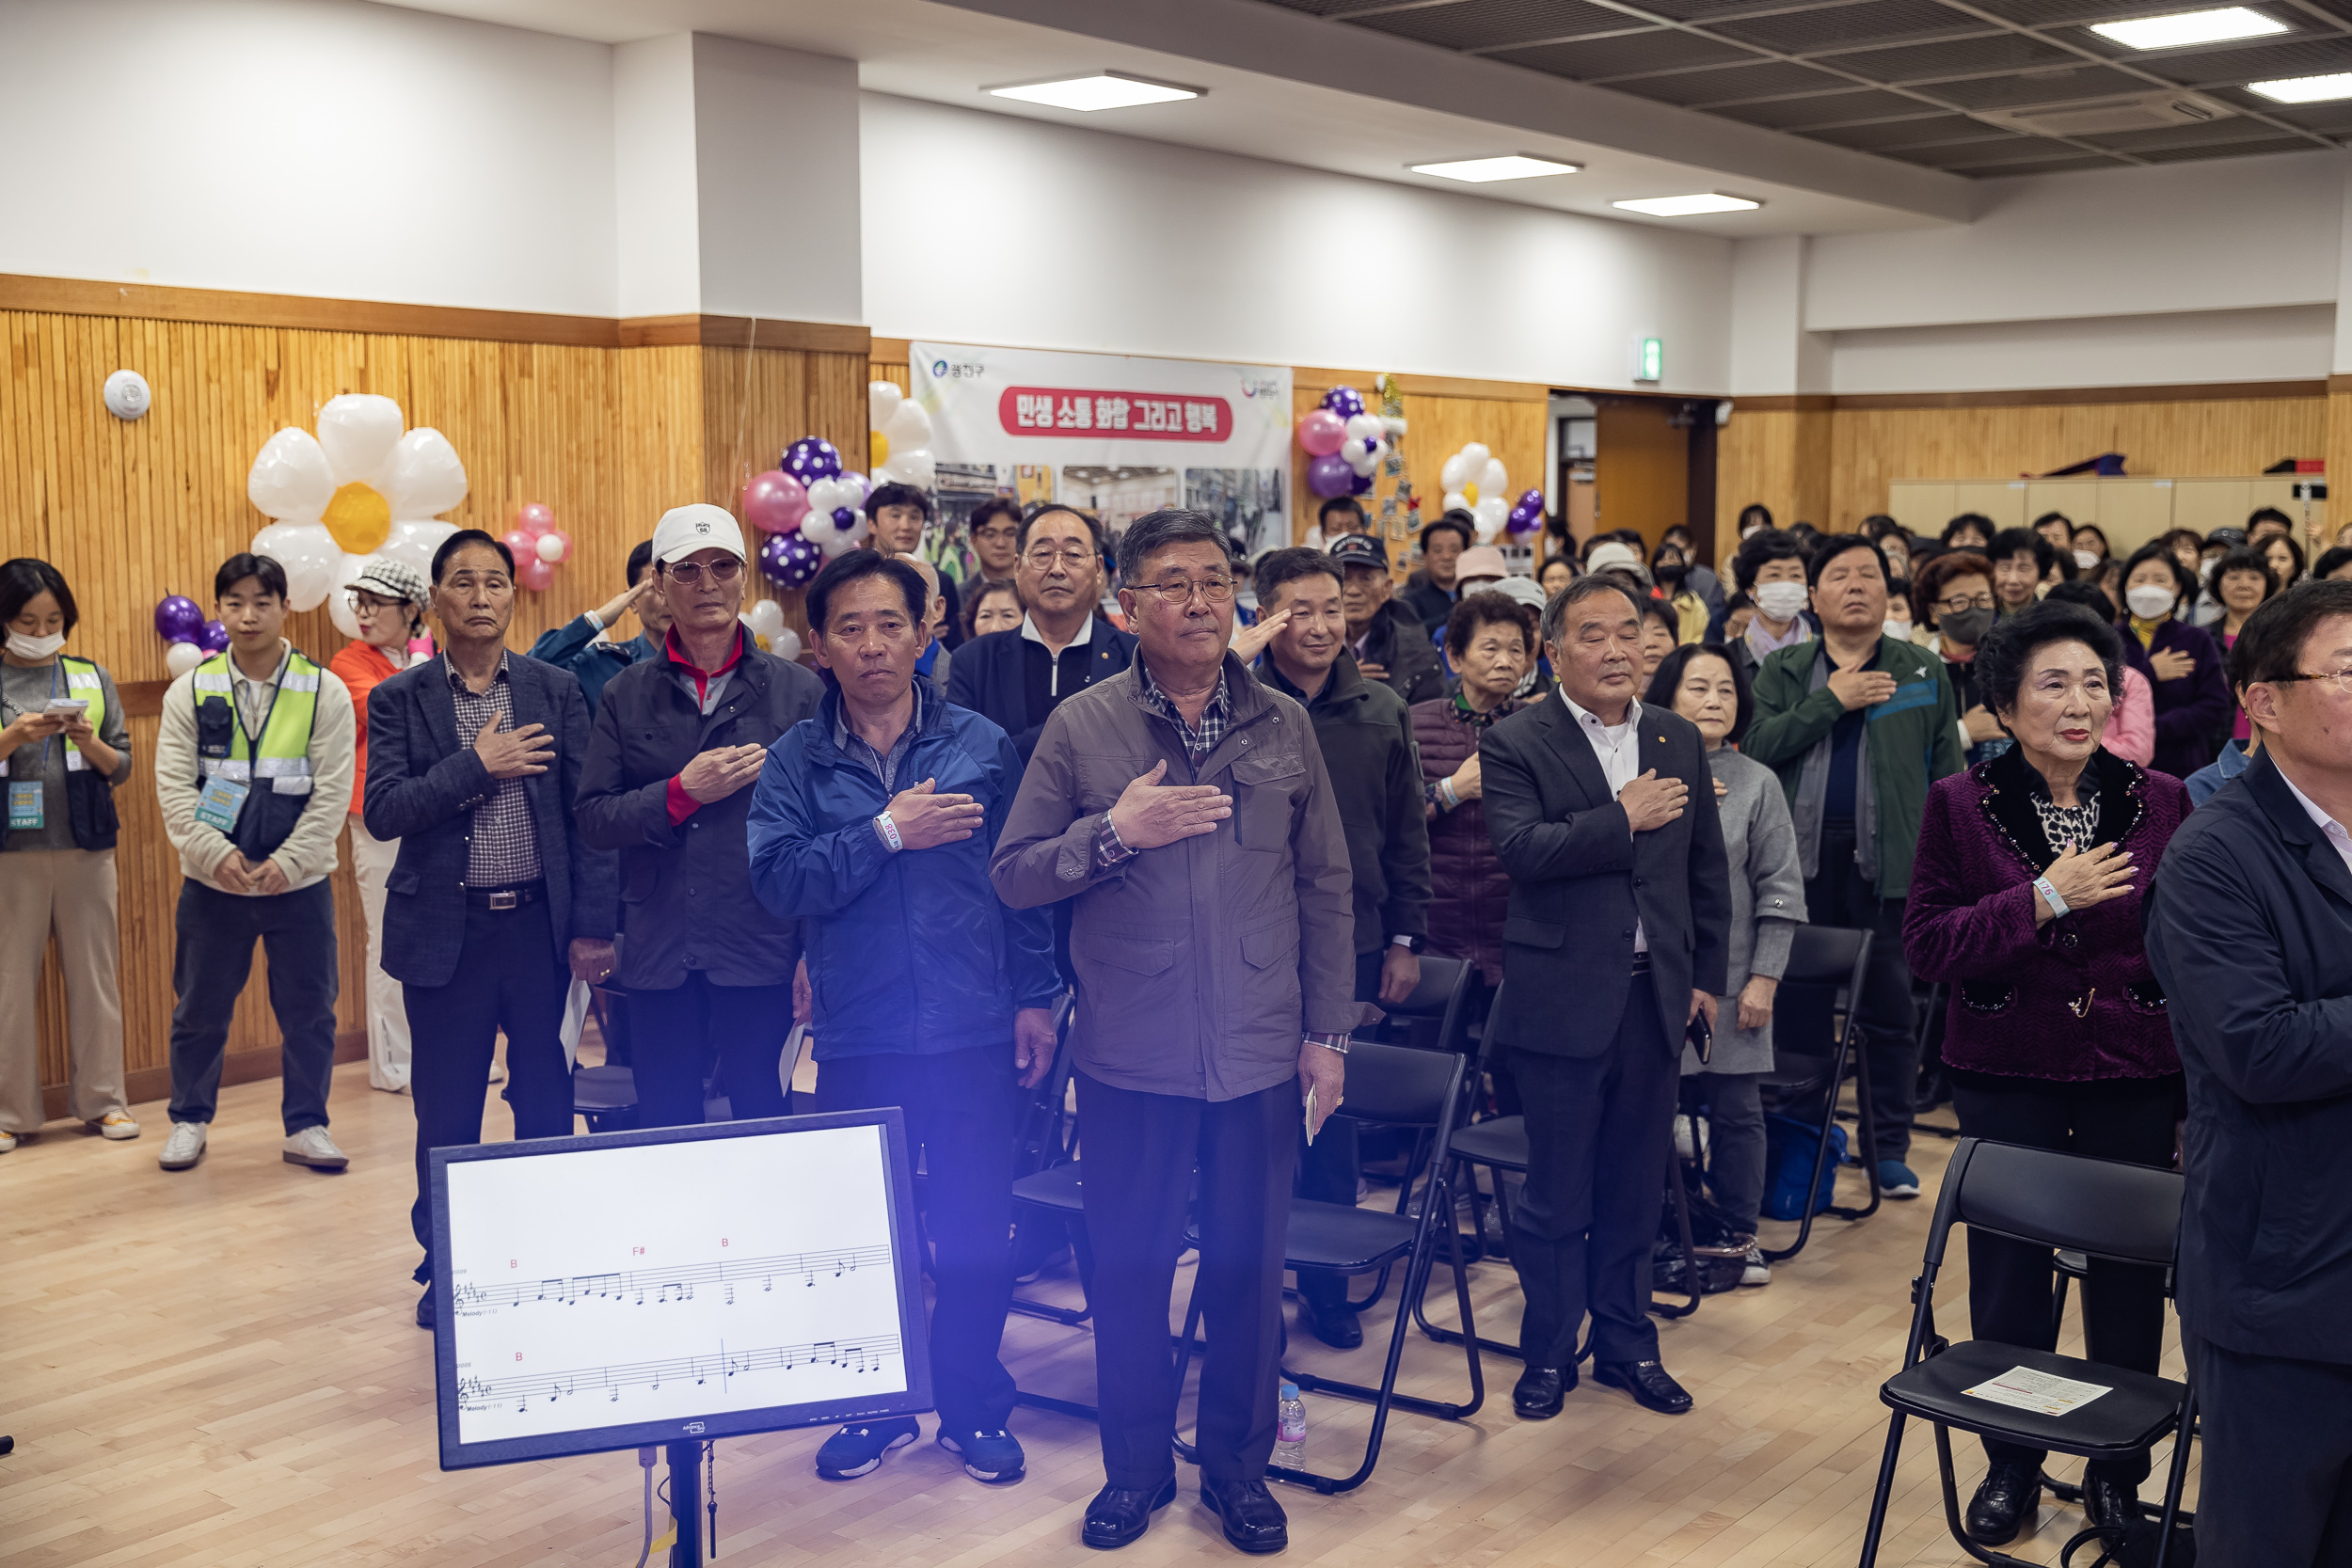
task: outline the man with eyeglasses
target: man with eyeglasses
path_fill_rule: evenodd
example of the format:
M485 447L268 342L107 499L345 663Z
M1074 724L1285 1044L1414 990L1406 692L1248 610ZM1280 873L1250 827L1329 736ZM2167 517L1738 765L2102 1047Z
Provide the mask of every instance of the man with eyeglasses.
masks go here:
M660 657L635 662L612 679L596 716L580 780L577 810L580 835L596 849L618 852L624 898L617 982L634 1003L632 1063L642 1126L698 1125L705 1120L704 1064L716 1057L731 1116L739 1119L787 1115L778 1063L793 1021L792 978L803 949L798 921L770 913L752 890L746 835L750 794L771 745L817 710L823 692L818 676L758 647L739 618L747 579L743 536L734 517L719 506L693 503L666 513L655 531L652 557L660 593L673 617Z
M1210 1329L1197 1417L1202 1498L1241 1550L1277 1552L1287 1543L1286 1518L1263 1481L1275 1437L1280 1291L1295 1142L1303 1115L1315 1132L1341 1101L1347 1034L1357 1024L1349 854L1328 772L1301 705L1254 679L1230 648L1235 583L1219 523L1201 512L1167 509L1137 518L1119 541L1120 605L1139 635L1135 664L1062 703L1047 721L995 851L991 875L1004 902L1019 909L1074 899L1075 1081L1086 1142L1084 1206L1096 1262L1091 1290L1105 1485L1087 1509L1082 1539L1100 1549L1130 1544L1176 1494L1172 1436L1178 1391L1169 1358L1169 1296L1197 1167L1201 1298Z
M2184 1068L2187 1100L2176 1299L2189 1379L2199 1398L2202 1465L2195 1536L2205 1568L2344 1563L2352 1560L2352 1320L2343 1307L2352 1270L2352 582L2298 583L2249 614L2231 651L2231 677L2262 746L2241 775L2195 810L2170 841L2146 895L2144 936Z
M955 651L949 673L948 698L954 705L981 713L1008 733L1025 767L1051 713L1067 698L1128 668L1136 639L1093 613L1102 591L1102 528L1094 517L1058 503L1044 503L1019 524L1014 581L1026 613L1020 628L976 637Z
M999 495L980 503L967 519L966 527L974 556L981 571L980 581L964 585L972 593L977 593L983 585L1014 582L1020 555L1023 516L1021 502L1009 496Z

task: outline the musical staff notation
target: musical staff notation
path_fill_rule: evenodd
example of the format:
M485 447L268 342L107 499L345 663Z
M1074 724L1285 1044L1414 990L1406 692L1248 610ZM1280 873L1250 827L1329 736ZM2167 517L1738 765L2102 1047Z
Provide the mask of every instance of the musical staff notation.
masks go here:
M798 1368L823 1365L859 1374L884 1370L900 1353L899 1338L890 1335L747 1350L722 1350L716 1354L652 1360L588 1369L495 1377L463 1376L457 1381L461 1407L480 1412L510 1403L519 1412L535 1401L552 1403L566 1399L604 1397L617 1402L622 1387L644 1386L658 1390L666 1383L724 1384L732 1378L760 1371L791 1371Z
M771 1292L778 1280L813 1289L820 1279L845 1277L866 1267L888 1267L893 1254L886 1244L718 1261L666 1268L562 1276L485 1286L459 1279L451 1286L456 1308L537 1303L569 1306L589 1300L657 1306L693 1299L696 1285L724 1285L724 1304L733 1305L736 1283Z

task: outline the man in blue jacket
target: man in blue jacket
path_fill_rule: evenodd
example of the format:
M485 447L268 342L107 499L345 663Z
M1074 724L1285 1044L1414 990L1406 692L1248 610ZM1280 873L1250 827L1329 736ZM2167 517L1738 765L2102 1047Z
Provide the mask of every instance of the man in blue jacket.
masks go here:
M1017 1091L1044 1078L1055 1052L1051 1009L1060 990L1045 911L1006 910L988 879L988 862L1022 778L1022 762L1003 730L914 678L928 587L908 563L877 551L851 551L828 563L807 591L812 646L831 686L818 712L774 743L755 790L747 826L752 890L773 914L802 920L812 985L820 1112L899 1105L928 1174L928 1223L937 1291L930 1345L940 1423L937 1440L984 1483L1017 1482L1025 1472L1022 1449L1005 1429L1016 1389L996 1355L1012 1284L1009 1233ZM863 1476L920 1433L913 1418L846 1426L821 1447L816 1469L829 1481Z

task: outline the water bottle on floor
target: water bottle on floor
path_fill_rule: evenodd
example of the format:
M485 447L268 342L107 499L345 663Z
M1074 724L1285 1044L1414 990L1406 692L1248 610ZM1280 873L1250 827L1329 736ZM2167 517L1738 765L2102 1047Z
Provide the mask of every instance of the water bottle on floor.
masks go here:
M1278 1416L1278 1438L1272 1461L1277 1465L1294 1468L1303 1467L1307 1425L1301 1391L1295 1383L1285 1381L1280 1384Z

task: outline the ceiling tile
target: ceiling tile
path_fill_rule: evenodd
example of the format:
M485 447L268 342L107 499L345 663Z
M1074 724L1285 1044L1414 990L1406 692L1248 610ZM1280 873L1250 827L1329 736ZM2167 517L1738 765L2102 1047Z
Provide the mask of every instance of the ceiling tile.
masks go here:
M2137 151L2131 155L2153 163L2168 163L2304 150L2311 150L2313 145L2298 137L2278 137L2270 139L2234 142L2216 147L2189 148Z
M2124 166L2115 159L2075 152L2058 144L2064 157L1964 166L1946 166L1947 171L1972 178L2000 178L2115 168Z
M2185 51L2135 59L2137 68L2183 84L2207 83L2217 84L2352 71L2352 39L2316 40L2265 47Z
M2182 4L2160 0L1968 0L1972 7L2024 25L2049 27L2141 16L2186 8Z
M1817 56L1820 62L1882 82L1922 81L2066 65L2078 58L2051 44L2017 34L2002 34L1960 40L1867 50Z
M1806 53L1939 36L1959 36L1988 31L1988 24L1931 0L1872 0L1863 3L1741 19L1703 21L1702 25L1738 40L1785 53Z
M1866 89L1773 100L1727 106L1707 111L1768 129L1799 129L1854 120L1934 113L1934 106L1897 93Z
M1904 149L1969 142L2016 141L2020 135L1960 115L1929 115L1919 119L1800 131L1810 138L1859 150L1898 153Z
M1852 84L1841 78L1802 66L1767 61L1752 65L1635 79L1611 84L1622 90L1685 106L1752 100L1850 87Z
M2106 67L2087 65L2069 69L2031 71L1940 84L1931 89L1934 96L1969 109L2052 104L2153 89L2140 78Z
M1675 30L1661 29L1648 33L1499 53L1490 57L1560 76L1585 81L1714 65L1756 58L1741 48Z
M1648 25L1637 18L1578 0L1452 0L1446 4L1387 11L1350 20L1359 26L1459 51L1481 50L1596 33L1621 32Z

